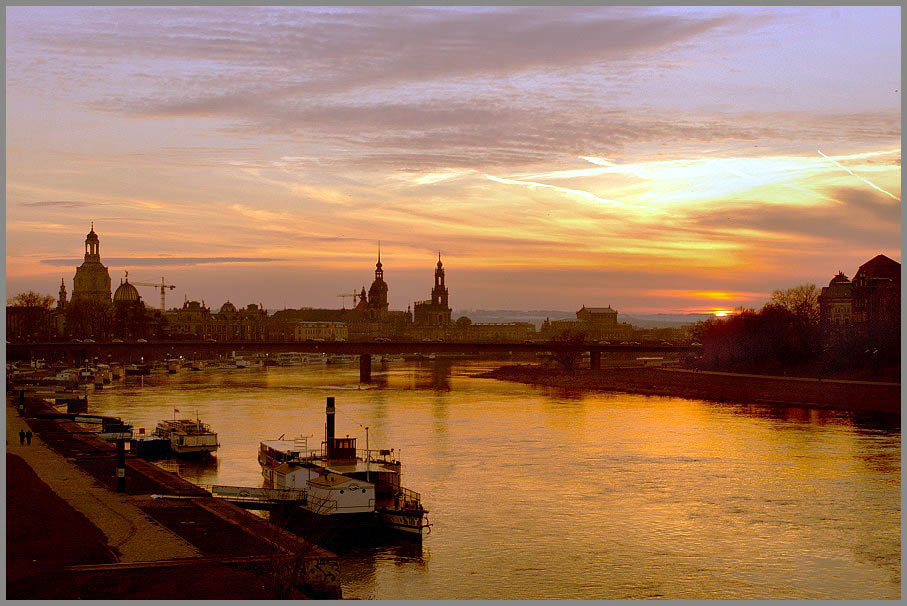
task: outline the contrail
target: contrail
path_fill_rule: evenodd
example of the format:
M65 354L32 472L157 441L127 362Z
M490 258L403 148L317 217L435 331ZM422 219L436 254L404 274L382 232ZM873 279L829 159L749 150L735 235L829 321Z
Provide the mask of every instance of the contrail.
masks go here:
M897 197L876 185L867 179L855 174L855 173L832 158L826 155L817 149L817 152L823 157L829 160L834 164L851 175L861 180L871 187L887 195L893 199L900 202L900 198Z
M485 175L487 179L500 183L514 185L525 185L531 188L550 188L565 193L577 196L590 201L616 206L625 206L622 202L601 198L589 192L582 190L561 187L537 182L517 180L503 178L490 175Z

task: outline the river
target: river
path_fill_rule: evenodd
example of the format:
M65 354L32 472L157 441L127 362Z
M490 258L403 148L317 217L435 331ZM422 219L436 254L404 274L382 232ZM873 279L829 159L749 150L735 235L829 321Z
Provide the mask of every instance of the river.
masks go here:
M220 434L221 449L210 463L162 463L195 483L261 486L261 475L256 459L259 440L309 435L313 449L323 440L325 396L336 396L338 436L357 436L363 449L368 426L370 448L396 448L403 460L403 485L422 494L434 527L419 549L407 544L359 549L341 556L343 597L371 599L733 599L761 598L895 599L900 597L900 429L898 424L861 420L843 412L714 403L676 398L607 393L581 393L470 377L496 363L439 361L374 364L372 386L358 385L358 365L344 365L190 370L122 381L90 395L89 412L116 415L150 431L160 419L198 416Z

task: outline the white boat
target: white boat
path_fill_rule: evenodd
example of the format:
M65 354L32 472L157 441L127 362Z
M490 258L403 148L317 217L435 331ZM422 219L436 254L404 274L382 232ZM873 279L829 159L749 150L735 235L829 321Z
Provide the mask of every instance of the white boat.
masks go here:
M302 354L295 352L281 352L276 355L276 360L279 366L296 366L302 364L303 360Z
M243 358L235 358L234 360L236 369L237 368L248 368L250 364L249 365L249 361Z
M326 360L326 364L350 364L358 361L358 356L354 355L346 355L336 354L334 355L329 355Z
M209 426L198 419L174 419L159 422L153 434L160 438L169 439L171 450L177 455L189 455L215 452L219 446L216 433L212 431Z
M180 370L181 364L179 359L170 359L165 362L168 374L175 374Z
M401 486L401 463L390 450L357 450L355 437L336 438L334 434L335 410L334 397L327 397L325 439L320 450L308 450L306 438L291 440L269 440L261 442L258 458L266 488L299 491L303 496L300 506L312 514L341 526L387 529L421 538L423 529L430 527L420 495Z

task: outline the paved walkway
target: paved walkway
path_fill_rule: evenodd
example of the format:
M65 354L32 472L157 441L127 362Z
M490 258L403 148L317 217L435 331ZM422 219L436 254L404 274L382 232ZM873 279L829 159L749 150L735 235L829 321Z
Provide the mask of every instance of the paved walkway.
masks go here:
M19 455L54 492L101 530L106 537L110 546L119 551L119 562L132 562L153 561L195 557L200 555L196 548L164 527L147 517L133 502L143 498L119 493L99 485L96 479L79 469L75 465L46 446L36 434L33 438L31 445L20 446L18 432L28 428L23 418L19 417L14 407L6 404L7 452Z
M801 377L781 376L713 371L699 371L687 369L675 368L662 368L662 370L672 372L683 372L697 374L707 374L725 376L748 377L771 379L780 379L793 381L834 383L867 385L900 386L900 383L838 379L829 379L806 377Z

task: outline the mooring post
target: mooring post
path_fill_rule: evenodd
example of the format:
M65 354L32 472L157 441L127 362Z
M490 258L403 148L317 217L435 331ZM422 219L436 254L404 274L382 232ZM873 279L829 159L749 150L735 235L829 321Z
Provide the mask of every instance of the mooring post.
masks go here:
M125 458L125 440L121 438L116 438L116 492L124 493L126 489Z
M361 354L359 358L360 364L360 383L371 383L371 358L370 354Z
M601 370L601 351L590 351L590 368L593 370Z

